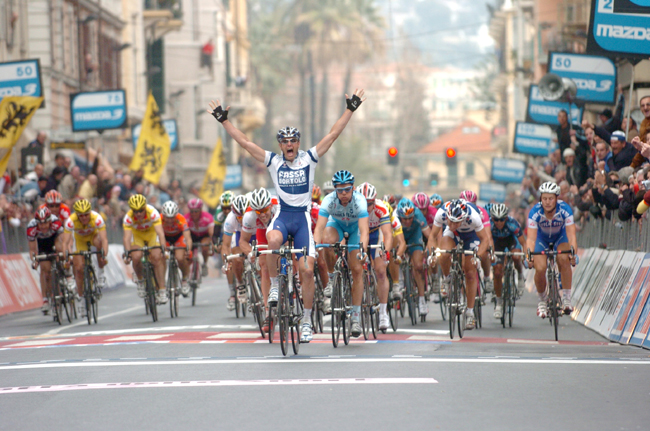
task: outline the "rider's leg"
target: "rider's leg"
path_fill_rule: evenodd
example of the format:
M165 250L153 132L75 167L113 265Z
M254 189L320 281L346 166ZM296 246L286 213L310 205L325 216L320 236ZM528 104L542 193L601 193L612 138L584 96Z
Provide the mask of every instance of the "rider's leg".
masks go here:
M497 298L502 298L503 275L504 273L504 266L502 262L498 262L494 268L494 287L495 293Z
M411 255L411 262L413 266L415 274L415 282L418 289L418 297L424 297L424 289L425 291L424 279L423 262L424 256L422 250L414 250Z
M477 270L475 265L473 261L473 256L464 255L463 258L463 271L465 275L466 288L467 304L467 309L471 311L474 307L477 290Z

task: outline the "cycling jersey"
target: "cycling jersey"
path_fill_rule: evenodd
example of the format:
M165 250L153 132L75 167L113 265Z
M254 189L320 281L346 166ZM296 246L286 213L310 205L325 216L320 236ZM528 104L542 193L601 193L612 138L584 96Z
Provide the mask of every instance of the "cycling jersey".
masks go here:
M49 221L51 222L49 230L45 232L40 231L38 228L38 223L35 218L30 221L27 226L26 232L28 241L43 240L58 236L60 234L64 232L63 227L60 220L55 215L51 215Z
M278 154L268 151L265 152L265 163L269 171L277 193L279 197L280 203L282 210L293 212L304 212L308 210L311 202L311 192L313 187L315 171L319 157L315 146L307 151L299 151L295 159L291 162L286 160L282 154Z
M212 215L206 211L202 211L197 224L195 223L192 218L190 213L185 214L184 217L188 225L190 232L194 235L198 237L202 237L208 234L209 227L214 225L214 219Z
M165 217L162 224L165 237L176 237L180 235L185 231L189 230L188 224L184 216L178 213L175 217L170 220L169 218Z
M394 237L400 234L403 234L403 231L401 223L395 212L392 208L392 207L388 202L384 201L382 201L388 209L391 226L391 227L393 231L393 237Z
M327 196L320 207L319 216L327 217L346 227L356 226L359 219L368 217L367 202L364 196L360 192L354 191L351 199L346 206L343 206L335 193Z
M131 231L133 236L132 240L134 245L140 247L144 246L145 241L149 247L150 246L158 245L158 237L155 231L154 227L163 223L159 212L152 205L147 205L145 208L145 214L140 220L136 220L133 216L133 210L130 210L125 216L123 220L123 227L125 231Z
M58 214L54 214L53 210L53 214L57 216L59 220L63 223L69 218L71 213L70 209L67 205L63 204L60 204ZM39 208L40 209L47 207L47 205L46 204L42 204Z
M485 228L490 228L491 226L491 220L489 214L485 208L477 206L476 204L470 203L470 205L471 205L480 212L482 221Z
M537 236L535 246L535 252L543 251L549 248L552 242L555 249L560 244L567 242L566 227L574 224L572 208L569 205L558 199L555 213L550 221L546 216L541 203L537 203L531 210L529 214L527 226L532 229L537 229Z
M220 203L215 210L214 219L214 224L217 225L223 225L224 222L227 215L227 213L223 211L222 205Z
M369 213L369 232L372 233L379 230L380 226L391 223L389 210L388 209L384 202L378 199L375 199L374 207Z
M462 233L467 232L477 232L483 230L484 226L483 221L480 214L474 205L471 204L466 206L467 208L467 216L462 221L457 231ZM433 226L440 227L444 226L447 231L448 218L446 210L449 203L448 201L446 204L437 211Z
M513 236L517 238L522 235L522 231L521 226L517 220L510 216L508 216L506 220L502 229L498 229L495 224L492 225L491 230L492 235L495 240L498 238L505 238Z
M245 213L241 223L241 231L248 233L254 233L257 229L262 229L266 230L269 224L273 217L269 218L269 223L263 223L256 212L253 210ZM278 199L274 197L271 201L272 205L270 212L271 211L272 216L275 216L280 210Z
M437 212L437 208L433 206L429 205L426 210L426 212L421 210L422 213L426 220L428 226L432 225L435 218L435 216ZM412 202L415 204L414 200L412 198ZM420 208L415 207L418 209Z
M95 236L99 231L106 230L106 225L102 216L98 213L91 210L89 222L86 225L82 224L78 217L78 213L74 213L64 222L64 228L66 232L73 233L77 251L88 251L88 242L92 243Z
M312 234L315 230L315 228L317 223L318 217L320 210L320 204L312 201L310 209L311 222L311 226Z

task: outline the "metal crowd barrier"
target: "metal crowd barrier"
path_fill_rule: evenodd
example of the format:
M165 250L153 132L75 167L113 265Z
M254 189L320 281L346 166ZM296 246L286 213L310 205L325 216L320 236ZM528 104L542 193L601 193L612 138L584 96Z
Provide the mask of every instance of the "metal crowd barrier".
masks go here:
M584 223L582 229L577 232L578 245L582 248L599 247L610 249L615 249L636 251L643 252L650 252L650 221L641 219L641 221L633 220L623 222L615 220L599 219Z

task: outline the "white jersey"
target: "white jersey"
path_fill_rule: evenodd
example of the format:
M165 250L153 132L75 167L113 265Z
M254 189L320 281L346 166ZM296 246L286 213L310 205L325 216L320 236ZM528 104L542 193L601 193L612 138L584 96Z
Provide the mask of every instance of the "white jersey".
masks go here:
M256 212L252 210L246 213L245 214L242 221L241 228L242 232L254 234L259 229L266 230L269 224L272 220L275 215L280 211L280 206L275 198L273 198L274 204L271 208L271 215L272 215L267 224L264 224Z
M463 233L475 231L476 232L483 230L484 226L481 214L471 205L467 205L467 217L463 219L457 232ZM449 203L448 201L445 205L438 210L434 219L434 226L447 228L448 219L446 210Z
M281 209L289 211L308 211L311 203L311 193L314 182L315 170L319 159L315 146L307 151L299 151L293 162L286 161L283 156L266 150L265 161L280 200Z
M225 235L231 236L235 233L241 231L242 227L242 223L238 220L235 214L231 211L226 218L223 229Z

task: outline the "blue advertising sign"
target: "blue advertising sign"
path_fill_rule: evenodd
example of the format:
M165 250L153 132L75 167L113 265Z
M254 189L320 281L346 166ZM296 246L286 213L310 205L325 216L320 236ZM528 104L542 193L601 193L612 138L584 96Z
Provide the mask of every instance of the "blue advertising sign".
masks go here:
M112 90L106 91L90 92L71 94L70 99L70 105L73 131L104 130L108 129L123 128L127 122L126 100L124 90Z
M614 12L617 13L647 14L650 14L650 0L614 0Z
M492 163L491 179L498 182L507 183L521 183L525 176L526 166L523 161L514 159L498 158L493 158Z
M5 97L10 96L29 96L38 97L42 96L42 87L40 71L40 61L37 59L12 62L0 63L0 100Z
M503 203L506 198L506 186L502 184L490 183L479 183L479 199L486 202L490 202Z
M549 154L554 133L548 125L543 125L531 123L517 122L515 130L514 147L514 152L546 157Z
M646 59L650 56L650 15L645 14L615 13L613 0L593 0L592 5L586 52L590 54ZM642 7L649 2L637 0L633 2Z
M576 83L577 89L576 99L581 101L593 103L614 104L616 93L616 66L610 58L578 54L562 53L551 52L549 55L549 71L563 77L570 78Z
M526 122L532 123L547 124L553 126L559 125L557 118L558 112L563 109L569 113L569 103L554 101L546 101L540 93L537 85L531 85L529 93ZM573 124L581 124L584 108L571 103L571 115Z
M171 151L179 151L177 124L175 119L171 119L169 120L163 120L162 123L166 130L169 136L171 145L170 147ZM140 135L141 129L141 123L132 127L132 139L134 150L137 146L137 143Z
M242 169L241 165L228 165L226 171L226 177L223 184L224 190L233 189L241 187L242 183Z

